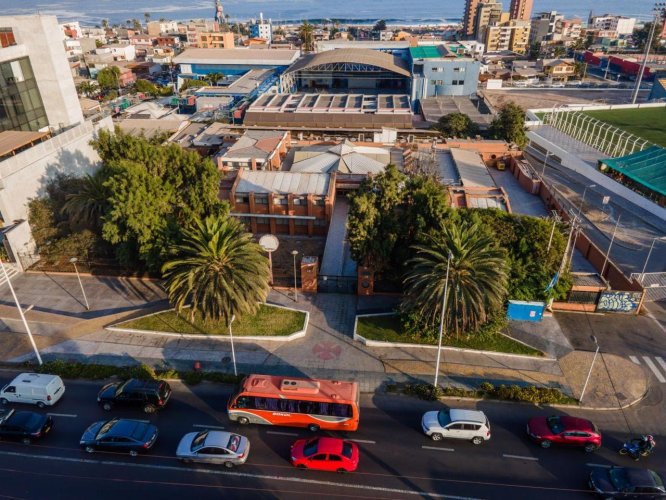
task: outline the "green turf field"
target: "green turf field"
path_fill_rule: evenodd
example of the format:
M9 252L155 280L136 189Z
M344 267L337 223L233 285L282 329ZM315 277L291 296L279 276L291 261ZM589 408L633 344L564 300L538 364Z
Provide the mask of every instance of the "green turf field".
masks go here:
M586 114L634 134L660 146L666 147L666 107L661 107L657 108L627 109L614 110L592 111L585 111Z

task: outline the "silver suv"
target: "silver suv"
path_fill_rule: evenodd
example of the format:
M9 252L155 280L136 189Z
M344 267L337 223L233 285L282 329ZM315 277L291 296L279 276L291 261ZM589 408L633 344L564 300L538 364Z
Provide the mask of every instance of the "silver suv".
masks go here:
M477 445L489 440L491 435L489 422L486 416L482 411L459 409L446 409L446 410L426 412L423 416L421 423L424 433L434 441L438 441L444 438L463 439L468 440Z

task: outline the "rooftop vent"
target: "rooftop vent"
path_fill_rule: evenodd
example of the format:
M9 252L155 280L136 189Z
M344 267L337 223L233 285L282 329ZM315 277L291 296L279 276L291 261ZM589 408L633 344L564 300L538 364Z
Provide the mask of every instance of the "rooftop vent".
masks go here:
M319 391L319 382L307 380L299 380L283 379L281 386L281 390L285 392L290 392L304 394L317 394Z

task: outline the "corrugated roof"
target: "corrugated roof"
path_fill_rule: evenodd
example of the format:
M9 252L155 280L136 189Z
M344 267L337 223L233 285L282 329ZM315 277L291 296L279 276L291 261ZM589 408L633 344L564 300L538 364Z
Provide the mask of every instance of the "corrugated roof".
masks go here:
M450 152L461 179L463 187L486 187L495 188L496 185L490 175L486 166L478 152L470 150L455 148L451 148Z
M258 193L293 194L302 195L312 194L317 195L325 195L328 193L330 178L329 174L315 173L299 173L276 171L254 171L246 170L241 173L241 177L236 188L236 193L247 193L251 192Z
M412 76L406 62L398 56L374 50L366 49L336 49L316 54L307 55L303 57L286 70L286 73L293 72L325 64L344 63L365 64L381 68L407 77Z
M618 158L603 160L602 163L612 169L622 174L641 185L666 197L666 149L658 146L653 146L642 151Z
M295 61L299 54L299 50L275 49L221 49L191 48L184 51L173 59L174 64L245 64L288 65Z
M333 146L325 146L319 145L303 148L302 152L315 154L294 163L291 168L290 172L311 172L328 173L337 172L363 175L380 173L384 171L385 167L390 161L390 152L381 148L376 148L356 146L348 140ZM382 155L383 152L386 157L385 163L370 156Z

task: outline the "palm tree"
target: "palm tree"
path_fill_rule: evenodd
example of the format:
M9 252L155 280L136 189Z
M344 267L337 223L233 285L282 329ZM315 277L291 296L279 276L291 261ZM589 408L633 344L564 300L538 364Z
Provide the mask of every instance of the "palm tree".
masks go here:
M105 174L98 170L94 175L87 174L82 179L82 185L80 190L76 193L67 195L66 200L61 210L62 213L67 215L74 224L83 224L88 227L93 228L97 228L101 226L103 216L107 210L108 206L108 191L105 185L107 178Z
M406 288L402 306L403 310L413 313L422 318L427 325L434 325L439 323L445 287L447 262L450 251L452 255L449 273L448 291L445 322L448 332L455 330L457 336L459 332L471 332L487 321L492 313L501 307L506 293L507 273L507 265L504 251L496 246L492 238L484 232L478 224L461 223L448 225L441 232L427 237L426 243L412 246L417 255L406 263L410 269L404 281Z
M299 28L299 36L302 42L305 51L313 51L313 42L314 26L306 20Z
M556 58L560 58L566 55L567 51L565 47L563 46L557 45L553 50L553 57Z
M237 219L224 217L208 217L204 220L195 221L194 226L184 231L183 242L173 248L176 257L164 264L162 271L169 299L179 314L190 304L190 318L200 315L204 321L213 320L228 324L234 316L239 318L244 314L254 314L258 309L260 303L265 301L268 291L269 270L268 261L259 245L252 241L251 236Z
M216 86L219 81L225 78L225 75L221 73L215 72L211 73L209 73L206 77L206 79L211 85Z
M150 18L151 16L149 12L144 12L144 17L146 25L146 30L148 27L148 23L150 22Z

